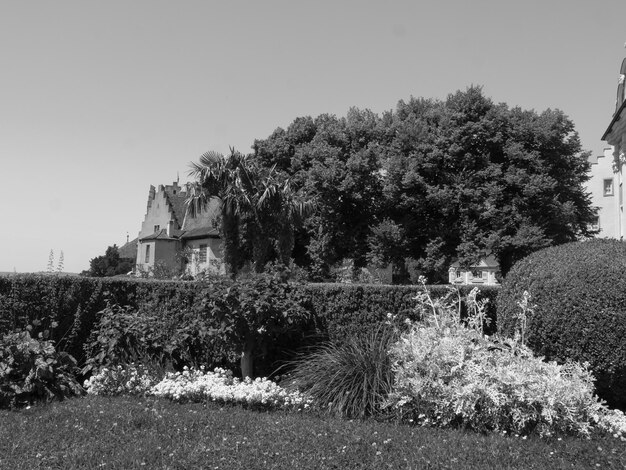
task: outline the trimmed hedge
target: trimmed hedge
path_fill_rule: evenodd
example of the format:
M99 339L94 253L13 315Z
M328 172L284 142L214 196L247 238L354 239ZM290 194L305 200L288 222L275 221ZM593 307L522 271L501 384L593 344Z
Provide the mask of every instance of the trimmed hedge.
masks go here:
M223 294L225 285L233 281L223 279L214 284L189 281L168 281L125 278L97 278L69 276L24 274L0 276L0 333L21 329L36 320L42 322L34 333L49 329L58 350L70 353L82 367L89 358L85 351L88 344L93 344L93 335L108 301L112 305L128 306L142 315L153 325L161 323L169 331L173 331L175 320L197 325L198 329L220 329L224 326L211 317L206 306L212 291L218 296ZM305 298L305 306L310 312L312 321L306 324L296 334L280 335L264 347L264 360L255 362L256 371L268 374L280 363L294 357L296 350L324 339L340 339L351 334L363 332L387 319L387 313L398 315L399 319L409 318L416 320L414 298L421 286L390 286L355 284L309 284L298 287L294 294ZM491 299L487 308L487 315L495 325L495 298L499 287L483 287L481 296ZM445 295L449 286L428 286L432 296ZM215 363L223 364L228 359L223 356L212 358ZM470 292L471 286L461 286L462 297ZM53 322L59 323L56 328L51 328ZM232 362L231 367L239 365Z
M388 313L397 315L401 321L407 318L414 320L422 320L416 317L414 296L422 289L422 286L349 284L308 284L305 288L311 299L315 317L323 323L325 331L331 339L339 339L351 334L363 332L385 320ZM491 323L484 333L489 334L495 333L496 313L496 299L500 286L485 286L480 289L479 299L484 298L489 300L486 309L486 313ZM432 297L444 296L448 291L450 285L435 285L427 287ZM471 292L472 286L459 286L460 296L465 297ZM462 315L466 312L463 303L462 308Z
M29 274L0 276L0 334L23 329L32 324L35 319L41 323L33 331L33 335L48 330L58 350L70 353L82 365L86 359L83 348L98 318L98 313L106 307L107 303L126 305L137 308L139 304L164 305L176 305L183 308L194 304L197 291L197 286L189 282L183 282L118 278L95 278L87 277ZM58 323L55 329L51 327L54 322Z
M499 333L509 336L514 334L520 309L517 303L525 290L531 294L530 305L537 305L527 319L526 343L538 354L559 362L570 360L589 363L596 379L597 393L612 406L626 408L626 243L615 240L596 239L587 241L570 243L538 251L517 263L507 275L497 300Z

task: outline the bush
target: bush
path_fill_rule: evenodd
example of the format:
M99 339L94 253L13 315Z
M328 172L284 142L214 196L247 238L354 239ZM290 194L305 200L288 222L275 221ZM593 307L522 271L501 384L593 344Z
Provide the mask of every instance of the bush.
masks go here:
M589 363L595 377L598 395L614 406L626 410L626 311L626 244L615 240L603 240L599 239L567 244L538 251L517 263L507 275L497 300L498 318L498 330L504 335L511 335L519 318L519 308L517 304L525 290L531 294L530 303L533 308L528 310L526 340L527 345L536 353L561 363L571 360Z
M479 431L493 431L520 434L537 433L541 435L570 434L587 436L596 431L613 433L619 437L626 432L626 419L622 413L609 410L594 396L593 377L586 365L570 362L560 365L534 357L529 349L517 341L485 337L480 330L480 319L469 319L467 325L461 321L453 304L432 302L427 293L423 299L430 314L422 324L416 324L395 343L390 350L395 378L394 389L387 403L405 420L423 425L457 426ZM475 312L481 312L478 304Z
M296 286L271 275L256 275L234 281L224 277L207 284L198 284L194 302L190 305L181 305L175 302L158 299L142 303L138 308L109 305L99 313L99 320L86 347L88 358L84 373L95 372L105 367L131 363L143 363L161 368L172 367L180 372L184 366L213 368L219 366L236 368L241 358L257 358L257 374L270 372L286 346L301 340L310 320L310 311L301 290L296 290ZM250 367L245 375L253 375Z
M388 325L382 324L367 333L355 334L341 341L332 341L315 347L313 351L297 360L293 371L290 376L295 387L313 398L315 405L335 415L349 417L363 417L381 414L382 406L392 388L393 376L387 350L396 337L396 329Z
M31 404L36 401L49 401L82 394L83 390L75 379L74 374L76 367L76 360L67 353L56 352L52 341L47 340L47 332L41 333L38 339L32 338L29 329L4 335L0 341L0 408L11 408Z

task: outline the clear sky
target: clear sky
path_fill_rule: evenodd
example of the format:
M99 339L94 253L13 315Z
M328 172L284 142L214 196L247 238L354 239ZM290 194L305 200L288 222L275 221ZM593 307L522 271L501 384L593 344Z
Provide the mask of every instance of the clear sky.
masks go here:
M343 116L352 105L379 113L395 108L398 101L412 96L439 98L476 83L495 101L538 111L559 107L575 122L585 148L599 155L606 144L599 140L613 115L619 67L624 56L626 1L518 0L307 1L77 0L36 1L0 0L0 271L27 272L45 270L51 249L57 259L63 250L65 272L88 270L90 259L103 254L109 244L121 245L138 234L145 212L149 186L187 180L189 164L207 150L227 152L230 146L247 153L255 138L266 138L276 127L286 127L295 117L328 113Z

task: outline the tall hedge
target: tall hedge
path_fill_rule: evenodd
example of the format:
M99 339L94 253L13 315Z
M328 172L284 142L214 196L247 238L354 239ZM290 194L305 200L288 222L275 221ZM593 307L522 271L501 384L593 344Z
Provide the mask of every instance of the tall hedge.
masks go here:
M325 325L325 332L332 338L339 339L349 334L361 332L386 319L388 313L399 316L401 320L408 318L412 320L422 320L416 316L415 309L416 302L413 297L423 288L419 286L350 284L308 284L306 289L311 299L315 317ZM488 299L487 310L487 316L491 321L491 326L485 331L489 334L495 332L496 315L495 302L500 286L485 286L480 289L479 298ZM449 286L445 285L427 286L432 297L443 297L448 291ZM472 290L472 286L459 286L460 296L465 297ZM462 303L462 310L465 311L465 305Z
M100 312L110 303L135 307L140 303L167 303L182 306L194 304L197 287L191 282L182 282L119 278L97 278L73 276L21 274L17 275L0 276L0 334L25 327L38 319L41 323L37 330L51 330L51 338L57 345L58 349L69 353L81 363L85 358L83 347L89 336ZM53 322L59 324L55 329L50 328Z
M92 333L108 302L144 312L150 312L152 323L155 315L168 317L170 325L173 318L184 318L186 322L199 322L209 328L217 328L209 318L203 305L206 301L207 292L211 292L210 284L187 281L167 281L121 278L97 278L50 275L0 275L0 334L18 328L22 328L36 320L42 322L38 329L49 329L53 321L59 325L51 331L59 350L71 353L82 366L86 360L85 346L92 338ZM398 315L400 319L409 318L418 320L414 312L415 298L420 286L389 286L354 284L310 284L299 287L294 294L307 299L306 308L310 310L312 321L299 335L277 338L267 349L267 361L285 359L299 347L325 338L340 339L349 334L362 332L385 320L388 313ZM486 287L482 289L482 296L492 299L488 306L488 316L495 320L495 298L498 288ZM432 296L444 295L448 286L430 286ZM271 371L273 364L257 364L263 372ZM462 286L461 295L468 294L472 287ZM223 292L223 286L214 292Z
M520 324L518 304L525 290L531 294L530 305L535 305L534 310L527 315L526 342L537 353L549 360L589 362L595 376L598 394L612 405L622 408L626 407L626 243L615 240L598 239L572 243L537 251L516 264L506 277L497 300L498 320L498 330L505 335L512 336Z

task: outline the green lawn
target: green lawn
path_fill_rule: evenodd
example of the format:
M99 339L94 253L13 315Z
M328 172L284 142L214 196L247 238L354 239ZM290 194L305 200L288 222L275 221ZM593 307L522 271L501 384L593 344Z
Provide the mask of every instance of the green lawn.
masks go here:
M1 470L62 469L262 469L269 468L292 469L382 469L555 469L626 468L626 444L617 439L540 438L531 436L527 439L497 435L482 435L464 431L414 427L369 421L349 421L306 414L252 411L233 406L221 407L214 404L176 404L165 400L127 397L110 398L88 397L17 411L0 411L0 466Z

